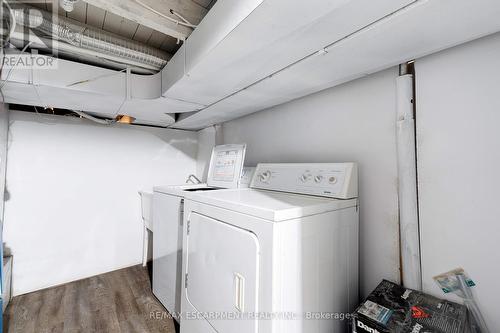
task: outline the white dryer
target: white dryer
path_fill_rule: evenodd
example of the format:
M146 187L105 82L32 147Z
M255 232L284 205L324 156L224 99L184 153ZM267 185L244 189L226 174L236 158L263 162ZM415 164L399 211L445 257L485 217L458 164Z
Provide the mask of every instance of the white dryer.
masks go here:
M183 236L183 275L181 333L321 333L344 332L348 320L344 316L352 311L358 302L358 227L357 168L355 163L334 164L258 164L250 189L234 189L186 194Z
M224 188L234 188L248 185L248 175L252 173L252 169L246 169L242 174L246 146L242 144L219 145L213 148L209 169L207 183L197 184L160 186L154 187L153 202L153 293L171 314L177 319L181 308L182 238L183 206L185 192L208 191Z

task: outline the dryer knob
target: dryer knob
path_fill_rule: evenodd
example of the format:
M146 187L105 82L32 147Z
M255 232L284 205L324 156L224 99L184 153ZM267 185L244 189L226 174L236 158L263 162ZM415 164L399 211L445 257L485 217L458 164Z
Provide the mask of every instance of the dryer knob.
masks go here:
M271 175L271 173L269 170L264 172L259 175L259 180L264 183L268 183L270 179Z
M300 179L302 182L306 182L310 180L312 177L312 175L308 173L304 173L300 178Z

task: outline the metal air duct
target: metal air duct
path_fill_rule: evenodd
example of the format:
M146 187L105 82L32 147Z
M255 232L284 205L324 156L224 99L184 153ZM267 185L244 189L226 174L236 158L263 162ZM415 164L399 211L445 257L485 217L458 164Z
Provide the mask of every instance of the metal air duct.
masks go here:
M81 54L88 54L87 50L97 52L105 59L115 61L118 59L125 65L129 65L137 67L142 67L149 70L159 71L165 66L170 54L136 41L129 40L105 31L87 26L59 16L55 16L50 13L32 7L24 6L13 8L13 12L16 24L44 34L51 38L71 45L76 47L76 56L79 55L78 49L82 50Z

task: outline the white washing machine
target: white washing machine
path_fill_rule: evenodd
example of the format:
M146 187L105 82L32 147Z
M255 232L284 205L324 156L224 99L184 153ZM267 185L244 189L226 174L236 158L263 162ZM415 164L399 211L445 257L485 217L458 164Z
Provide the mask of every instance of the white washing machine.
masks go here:
M249 185L249 178L254 168L246 168L242 173L246 145L230 145L214 146L210 163L207 183L172 186L162 186L154 187L153 204L153 293L171 314L177 319L181 308L182 239L183 209L184 196L186 192L201 191L209 191L224 188L234 188Z
M186 194L183 235L183 273L181 333L321 333L344 332L349 321L344 316L352 311L358 303L358 229L357 166L353 163L334 164L258 164L250 189L235 189Z

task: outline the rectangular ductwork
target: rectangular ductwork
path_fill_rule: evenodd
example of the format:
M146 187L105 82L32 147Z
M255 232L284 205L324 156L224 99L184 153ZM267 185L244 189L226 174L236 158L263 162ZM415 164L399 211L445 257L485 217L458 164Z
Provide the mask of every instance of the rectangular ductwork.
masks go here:
M500 2L493 0L480 0L472 2L464 0L452 0L432 1L427 0L405 1L382 0L375 3L358 0L300 2L291 7L288 1L268 0L260 6L236 28L208 55L165 92L164 96L175 96L183 100L196 102L208 106L204 110L182 119L175 124L177 128L196 129L223 122L299 98L428 54L500 31L500 21L491 19L500 15Z
M34 68L30 71L16 70L4 90L7 102L79 109L101 115L114 115L125 112L150 124L169 125L177 118L174 128L199 129L280 104L461 43L499 31L500 21L491 19L500 15L500 2L493 0L382 0L378 1L348 0L321 0L301 1L279 0L219 0L161 72L155 75L143 76L114 71L63 60L59 61L64 70L40 72Z

